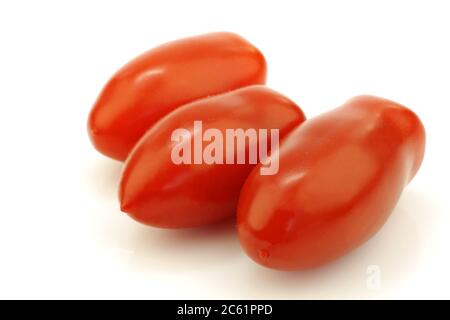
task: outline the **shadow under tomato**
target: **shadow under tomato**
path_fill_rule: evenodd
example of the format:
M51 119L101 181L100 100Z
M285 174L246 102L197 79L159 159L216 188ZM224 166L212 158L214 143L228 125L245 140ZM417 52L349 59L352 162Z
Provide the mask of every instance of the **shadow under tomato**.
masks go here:
M235 219L230 219L213 225L199 228L170 230L172 229L159 229L142 226L135 234L132 246L134 253L131 263L138 271L153 271L173 273L175 274L180 272L204 269L214 270L214 268L220 268L220 265L227 265L242 254L240 249L239 244L235 230Z

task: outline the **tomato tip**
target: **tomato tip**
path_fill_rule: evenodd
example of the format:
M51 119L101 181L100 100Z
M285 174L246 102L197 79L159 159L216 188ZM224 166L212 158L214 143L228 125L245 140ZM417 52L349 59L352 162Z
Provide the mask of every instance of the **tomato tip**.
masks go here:
M131 202L126 200L122 198L120 200L120 209L122 212L129 213L132 207L132 203Z

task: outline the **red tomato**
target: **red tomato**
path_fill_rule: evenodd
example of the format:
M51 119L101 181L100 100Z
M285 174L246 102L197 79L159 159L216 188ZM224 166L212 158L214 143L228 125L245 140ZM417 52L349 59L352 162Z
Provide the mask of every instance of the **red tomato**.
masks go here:
M118 160L124 160L134 145L150 126L177 107L200 98L230 91L245 86L265 83L266 73L266 62L260 51L238 35L230 33L211 33L168 43L150 50L127 64L112 77L103 89L90 114L88 122L88 131L93 144L101 153Z
M394 102L371 96L360 96L349 101L342 106L306 122L291 132L282 142L278 151L271 156L279 156L279 173L271 176L261 176L256 167L245 183L239 200L237 224L241 244L249 256L257 262L269 268L290 270L316 267L342 256L367 240L381 228L395 206L403 189L416 173L423 159L425 143L425 131L418 117L410 110Z
M196 140L209 129L214 129L225 137L226 129L261 130L279 129L279 136L283 137L304 120L304 115L297 105L285 97L263 86L250 86L220 95L198 100L179 108L162 119L146 133L133 150L126 162L121 180L119 194L122 210L138 221L149 225L168 228L179 228L200 226L212 223L234 215L240 190L247 176L256 164L237 164L236 148L222 148L223 154L219 157L224 164L208 164L204 161L200 164L175 164L172 159L174 144L172 135L177 129L184 128L189 136L186 140L189 150L195 153L194 146ZM245 143L245 155L248 160L250 144L255 148L255 143ZM194 121L202 121L202 132L195 130ZM234 153L233 164L226 164L226 159ZM201 149L206 150L212 140ZM255 142L261 147L260 139Z

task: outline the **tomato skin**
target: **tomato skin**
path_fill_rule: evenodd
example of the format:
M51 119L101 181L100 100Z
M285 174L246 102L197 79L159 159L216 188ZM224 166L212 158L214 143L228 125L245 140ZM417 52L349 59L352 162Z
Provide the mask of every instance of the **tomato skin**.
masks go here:
M98 151L116 160L125 160L128 154L140 137L158 120L176 108L197 99L230 91L245 86L265 83L266 75L266 62L261 52L244 39L234 33L220 32L186 38L161 45L139 56L120 69L106 84L94 105L88 120L88 131L92 142Z
M164 228L180 228L195 227L212 223L233 216L235 212L241 186L255 164L198 164L173 164L171 157L172 145L171 133L178 128L187 128L191 134L191 141L193 141L193 121L202 121L203 132L210 128L217 128L225 137L225 129L279 129L280 139L306 119L303 113L295 103L278 93L264 86L249 86L228 93L198 100L179 108L162 119L146 133L133 150L126 162L120 184L119 196L122 210L141 223ZM248 142L245 147L248 156ZM223 160L228 152L224 151Z
M253 170L242 189L238 207L237 229L242 247L253 260L266 267L284 270L298 270L317 267L340 257L365 242L381 228L395 206L403 189L416 173L423 159L425 144L425 131L418 117L410 110L394 102L371 96L360 96L350 100L343 106L307 121L293 131L283 140L279 149L279 173L271 176L258 175L258 166Z

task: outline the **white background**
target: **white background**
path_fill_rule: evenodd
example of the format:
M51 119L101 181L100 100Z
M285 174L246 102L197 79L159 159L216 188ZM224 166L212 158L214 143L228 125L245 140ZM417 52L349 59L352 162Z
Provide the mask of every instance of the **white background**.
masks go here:
M0 136L1 140L0 195L0 298L383 298L450 298L449 164L450 102L450 9L448 1L228 1L217 1L0 1ZM427 130L427 148L425 160L419 173L403 194L389 221L372 240L338 262L313 271L289 273L269 270L256 265L240 250L232 222L196 230L178 231L159 230L137 224L118 210L117 190L121 164L97 153L90 144L86 128L87 115L102 86L116 69L138 54L161 43L182 37L221 30L239 33L260 48L268 61L268 85L292 98L311 117L339 105L352 96L365 93L386 97L407 105L421 117ZM367 285L371 264L381 271L381 287L377 289Z

